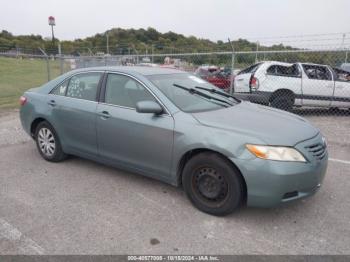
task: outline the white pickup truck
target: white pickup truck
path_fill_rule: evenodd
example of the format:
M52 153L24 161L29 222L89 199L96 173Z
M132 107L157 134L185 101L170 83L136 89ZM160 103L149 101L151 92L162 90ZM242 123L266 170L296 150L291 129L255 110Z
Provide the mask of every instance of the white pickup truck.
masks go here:
M333 68L329 66L309 63L288 63L269 61L255 64L239 72L234 81L234 94L242 99L257 103L263 104L289 111L295 106L329 107L346 108L350 108L350 73L340 69Z

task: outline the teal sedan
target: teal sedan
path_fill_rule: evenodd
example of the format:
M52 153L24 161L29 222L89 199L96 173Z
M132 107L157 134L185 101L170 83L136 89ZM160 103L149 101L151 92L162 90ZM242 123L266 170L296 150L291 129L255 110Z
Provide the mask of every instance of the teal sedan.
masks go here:
M71 71L39 87L28 90L20 99L21 106L20 113L21 122L24 129L35 141L39 152L45 160L55 162L63 161L68 155L74 155L96 161L160 180L176 186L182 186L191 202L200 210L215 215L227 215L243 205L262 207L270 207L313 195L320 187L326 172L328 160L326 141L318 129L299 116L267 107L238 100L205 81L191 74L177 70L153 67L99 67Z

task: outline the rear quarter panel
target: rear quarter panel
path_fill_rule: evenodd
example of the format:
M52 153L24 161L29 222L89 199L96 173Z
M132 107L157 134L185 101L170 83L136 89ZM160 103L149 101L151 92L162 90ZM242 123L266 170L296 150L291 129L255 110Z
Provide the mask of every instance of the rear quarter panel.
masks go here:
M47 95L45 94L29 91L28 91L24 93L24 95L27 99L27 101L25 105L21 106L20 111L20 117L22 125L25 131L30 135L32 135L31 132L31 126L34 120L38 118L42 118L50 122L50 111L48 107L47 101Z

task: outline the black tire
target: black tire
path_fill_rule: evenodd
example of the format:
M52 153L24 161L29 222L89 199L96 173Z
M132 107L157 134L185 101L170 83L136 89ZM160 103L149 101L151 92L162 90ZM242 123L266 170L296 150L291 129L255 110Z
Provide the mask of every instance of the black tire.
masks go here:
M334 113L336 113L340 111L338 107L330 107L329 110L329 112Z
M217 216L222 216L227 215L238 209L242 204L245 198L245 195L243 183L240 173L228 160L213 152L206 152L196 155L187 162L184 168L182 176L182 181L183 187L188 197L195 207L206 213Z
M294 104L294 100L292 97L288 96L281 96L279 97L275 97L271 102L271 106L278 109L290 112L292 109Z
M35 139L37 147L38 150L41 156L46 160L52 162L59 162L64 160L67 156L63 151L61 145L59 138L56 132L52 126L47 122L43 121L44 122L40 122L36 128L35 133ZM43 140L42 136L45 132L46 129L46 134L50 134L47 139L43 142L41 141ZM54 149L52 149L52 141L54 141ZM46 147L46 144L50 144L50 145ZM50 148L50 151L47 149ZM44 144L46 142L45 146Z

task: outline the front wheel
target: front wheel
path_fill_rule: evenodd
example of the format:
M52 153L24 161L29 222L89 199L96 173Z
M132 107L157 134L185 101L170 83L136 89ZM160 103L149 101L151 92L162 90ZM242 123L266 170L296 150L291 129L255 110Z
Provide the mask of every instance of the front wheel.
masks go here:
M238 170L226 159L215 153L209 152L205 152L197 155L190 159L185 166L182 177L182 181L184 189L188 197L195 207L204 212L217 216L221 216L229 214L238 209L244 201L244 188L242 179Z
M48 122L44 121L37 126L35 134L35 138L38 150L41 155L45 160L53 162L57 162L61 161L65 159L67 155L63 152L59 139L54 129Z

